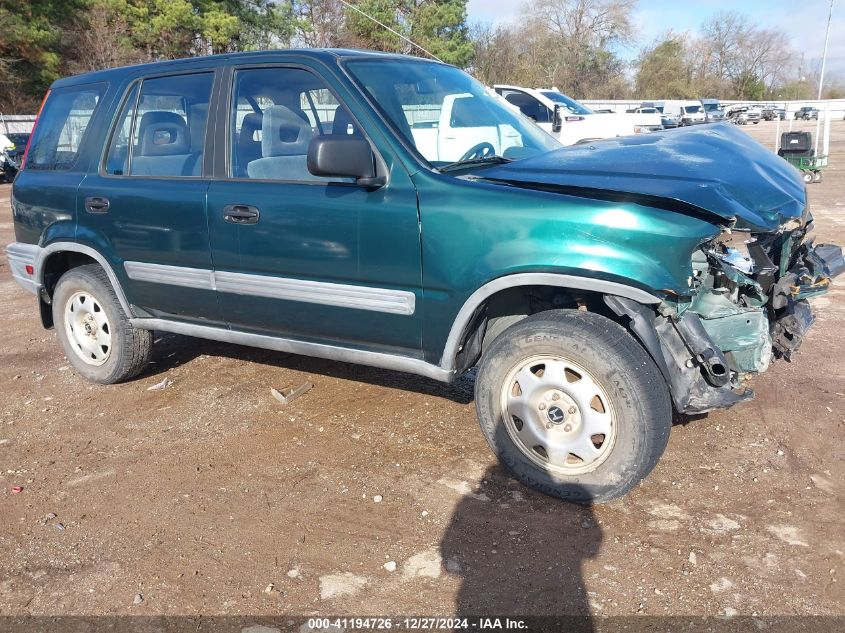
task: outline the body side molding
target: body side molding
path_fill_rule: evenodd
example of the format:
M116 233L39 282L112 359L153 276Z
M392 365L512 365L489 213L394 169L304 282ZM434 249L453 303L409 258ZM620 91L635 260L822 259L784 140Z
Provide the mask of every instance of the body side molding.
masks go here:
M388 313L409 316L414 314L416 298L413 292L374 287L315 281L265 275L218 271L131 261L126 261L124 266L129 278L134 280L244 295Z
M573 275L550 273L517 273L492 280L479 288L466 300L455 319L451 328L440 362L440 367L450 372L454 370L455 362L459 349L461 338L473 315L479 306L488 298L499 291L520 286L554 286L579 290L591 291L628 298L643 304L660 304L660 299L643 290L620 283Z
M132 327L191 336L223 342L262 348L286 353L290 353L376 367L419 375L443 382L451 382L454 376L453 372L445 370L423 360L404 356L296 340L175 321L165 319L138 318L130 320Z
M128 277L133 280L199 289L215 290L214 273L210 270L168 265L153 264L140 262L126 261L124 267Z
M303 280L299 279L220 271L213 273L217 291L246 295L358 309L409 316L414 314L416 297L412 292L374 287Z

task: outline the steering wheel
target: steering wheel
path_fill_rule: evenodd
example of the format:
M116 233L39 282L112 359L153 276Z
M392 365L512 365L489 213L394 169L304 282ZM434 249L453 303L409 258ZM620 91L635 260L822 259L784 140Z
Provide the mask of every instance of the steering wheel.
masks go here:
M481 142L472 147L462 156L458 162L461 162L473 159L485 158L489 156L493 156L495 153L495 148L490 142Z

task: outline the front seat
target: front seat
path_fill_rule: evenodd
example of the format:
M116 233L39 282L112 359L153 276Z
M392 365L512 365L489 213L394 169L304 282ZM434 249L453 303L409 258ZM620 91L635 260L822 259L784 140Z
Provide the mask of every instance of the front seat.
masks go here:
M345 107L340 104L335 111L332 126L332 135L349 135L357 137L363 137L362 133L358 129Z
M241 177L246 177L248 164L262 157L261 141L257 134L262 129L263 121L262 113L251 113L244 116L237 141L237 145L235 153L235 168L236 176Z
M200 167L197 155L191 154L191 145L187 123L179 114L165 111L151 111L143 114L139 123L139 140L138 147L132 158L131 175L154 176L185 176L198 175Z
M318 180L307 170L307 151L314 134L311 126L286 106L274 105L264 111L262 121L261 158L250 162L247 167L248 176L253 179L292 180Z

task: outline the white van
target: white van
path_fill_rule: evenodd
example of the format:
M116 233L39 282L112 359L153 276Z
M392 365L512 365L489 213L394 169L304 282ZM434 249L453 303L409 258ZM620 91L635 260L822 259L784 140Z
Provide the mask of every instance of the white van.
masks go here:
M694 100L666 100L664 103L663 114L677 118L680 126L685 126L704 123L706 122L706 113L704 107L700 101Z

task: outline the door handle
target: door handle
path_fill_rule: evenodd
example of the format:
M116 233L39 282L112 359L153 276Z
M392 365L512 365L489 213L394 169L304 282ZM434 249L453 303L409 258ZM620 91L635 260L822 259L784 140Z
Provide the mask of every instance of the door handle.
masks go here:
M248 205L235 204L224 207L224 220L230 223L237 224L255 224L259 221L260 213L258 208Z
M85 197L84 207L87 212L92 213L107 213L111 204L108 199L103 197Z

